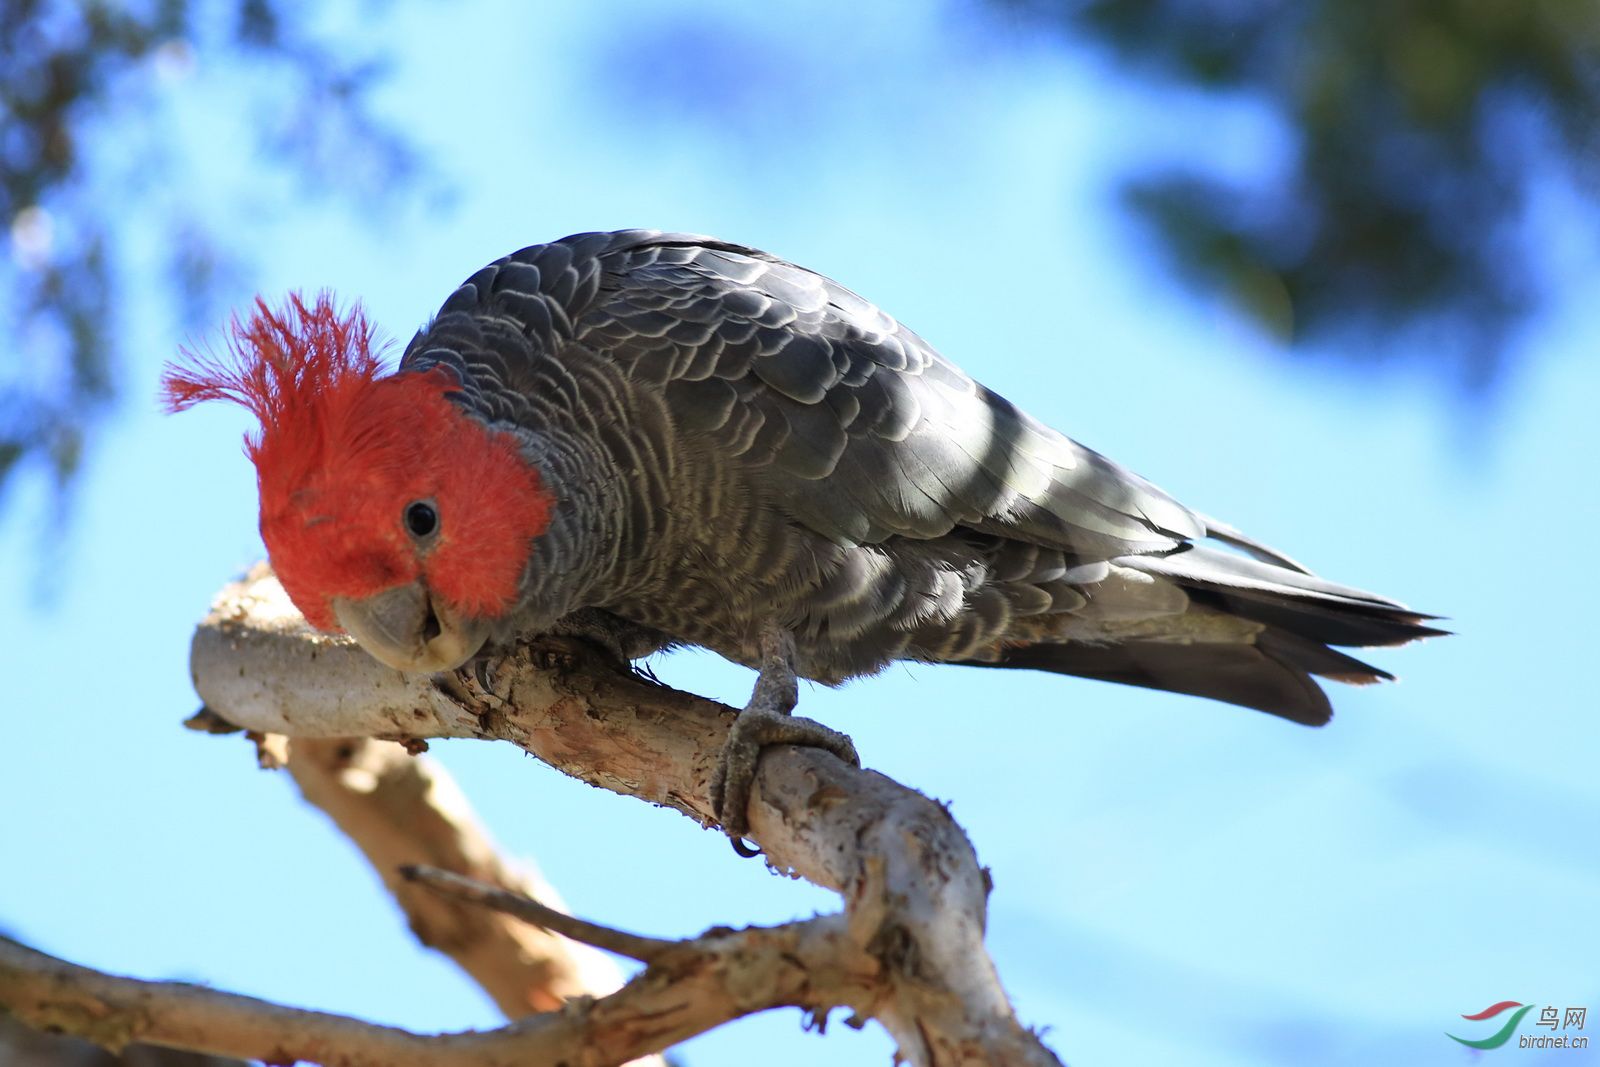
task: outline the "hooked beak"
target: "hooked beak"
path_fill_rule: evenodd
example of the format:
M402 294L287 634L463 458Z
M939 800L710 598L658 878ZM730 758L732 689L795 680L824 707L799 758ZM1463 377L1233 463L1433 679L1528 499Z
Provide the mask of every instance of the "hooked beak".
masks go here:
M414 582L359 600L335 597L330 604L339 623L366 651L385 664L403 672L428 673L456 669L478 652L488 636L488 627L477 621L459 616L442 603L433 600L422 582Z

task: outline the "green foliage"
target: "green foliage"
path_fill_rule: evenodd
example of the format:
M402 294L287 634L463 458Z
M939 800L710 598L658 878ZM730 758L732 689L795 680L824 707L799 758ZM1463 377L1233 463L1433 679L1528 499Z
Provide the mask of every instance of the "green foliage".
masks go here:
M185 206L193 190L170 137L149 115L155 85L191 70L203 59L258 68L263 76L252 83L270 106L256 108L253 128L263 168L296 174L308 193L333 192L369 201L377 184L390 191L415 175L416 163L401 139L367 116L364 93L379 71L292 30L304 13L283 0L241 0L221 5L162 0L142 4L97 0L8 0L0 6L0 181L0 221L6 226L10 254L0 263L0 439L0 491L24 462L42 461L57 485L57 500L77 469L90 431L114 399L122 351L117 343L128 218L155 219L163 235L174 311L189 325L211 316L219 287L238 272L237 248L216 240ZM131 144L141 158L135 173L113 175L117 195L106 195L102 144L111 136Z
M1352 358L1434 358L1470 389L1490 385L1501 370L1510 326L1537 306L1547 262L1524 213L1536 184L1564 180L1592 206L1595 187L1592 170L1600 119L1600 5L1586 0L1279 0L996 0L1001 6L1102 44L1130 68L1188 88L1245 95L1269 104L1293 142L1290 172L1243 185L1221 181L1202 161L1128 181L1127 198L1188 277L1226 291L1275 333L1289 340L1327 341ZM1437 343L1414 344L1425 333Z

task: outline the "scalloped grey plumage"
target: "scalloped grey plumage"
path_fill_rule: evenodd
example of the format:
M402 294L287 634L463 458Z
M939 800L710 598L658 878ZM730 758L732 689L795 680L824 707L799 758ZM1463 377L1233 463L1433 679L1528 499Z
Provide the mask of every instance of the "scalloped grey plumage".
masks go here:
M631 633L634 650L694 643L753 666L760 626L773 621L796 634L799 674L832 684L901 659L1040 669L1207 696L1313 724L1327 721L1330 706L1312 674L1365 683L1390 676L1327 646L1390 645L1441 632L1395 601L1318 579L1283 555L1181 505L1149 482L1038 422L974 380L883 311L833 281L754 249L694 235L637 230L582 234L520 250L475 272L406 348L401 371L447 364L462 382L453 399L480 418L517 434L558 500L550 529L532 546L519 608L502 630L537 630L574 611L600 612Z

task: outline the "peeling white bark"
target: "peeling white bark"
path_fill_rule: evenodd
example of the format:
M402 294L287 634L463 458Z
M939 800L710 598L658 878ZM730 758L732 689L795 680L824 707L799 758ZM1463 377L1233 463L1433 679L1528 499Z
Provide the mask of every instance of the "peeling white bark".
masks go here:
M349 641L309 631L272 577L259 572L225 589L193 639L192 668L196 689L212 712L243 728L303 738L365 736L404 740L462 736L508 740L560 770L611 790L675 809L707 825L713 820L707 786L734 711L725 706L618 673L579 642L542 637L489 665L487 692L470 670L437 676L406 676L382 666ZM882 966L878 996L871 1009L914 1064L1056 1064L1056 1057L1016 1020L983 942L988 882L965 835L941 806L875 772L858 770L814 749L776 748L763 757L751 806L751 835L774 866L840 892L850 940Z

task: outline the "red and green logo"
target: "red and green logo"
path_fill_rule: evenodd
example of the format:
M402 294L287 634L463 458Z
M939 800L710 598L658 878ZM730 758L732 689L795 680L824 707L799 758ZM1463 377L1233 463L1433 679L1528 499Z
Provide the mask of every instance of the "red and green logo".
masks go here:
M1471 1021L1481 1021L1494 1018L1508 1011L1516 1009L1499 1030L1487 1037L1479 1039L1468 1039L1446 1032L1447 1036L1467 1047L1483 1050L1499 1048L1508 1042L1527 1013L1532 1010L1533 1005L1508 1000L1496 1003L1476 1013L1463 1015L1463 1019Z

